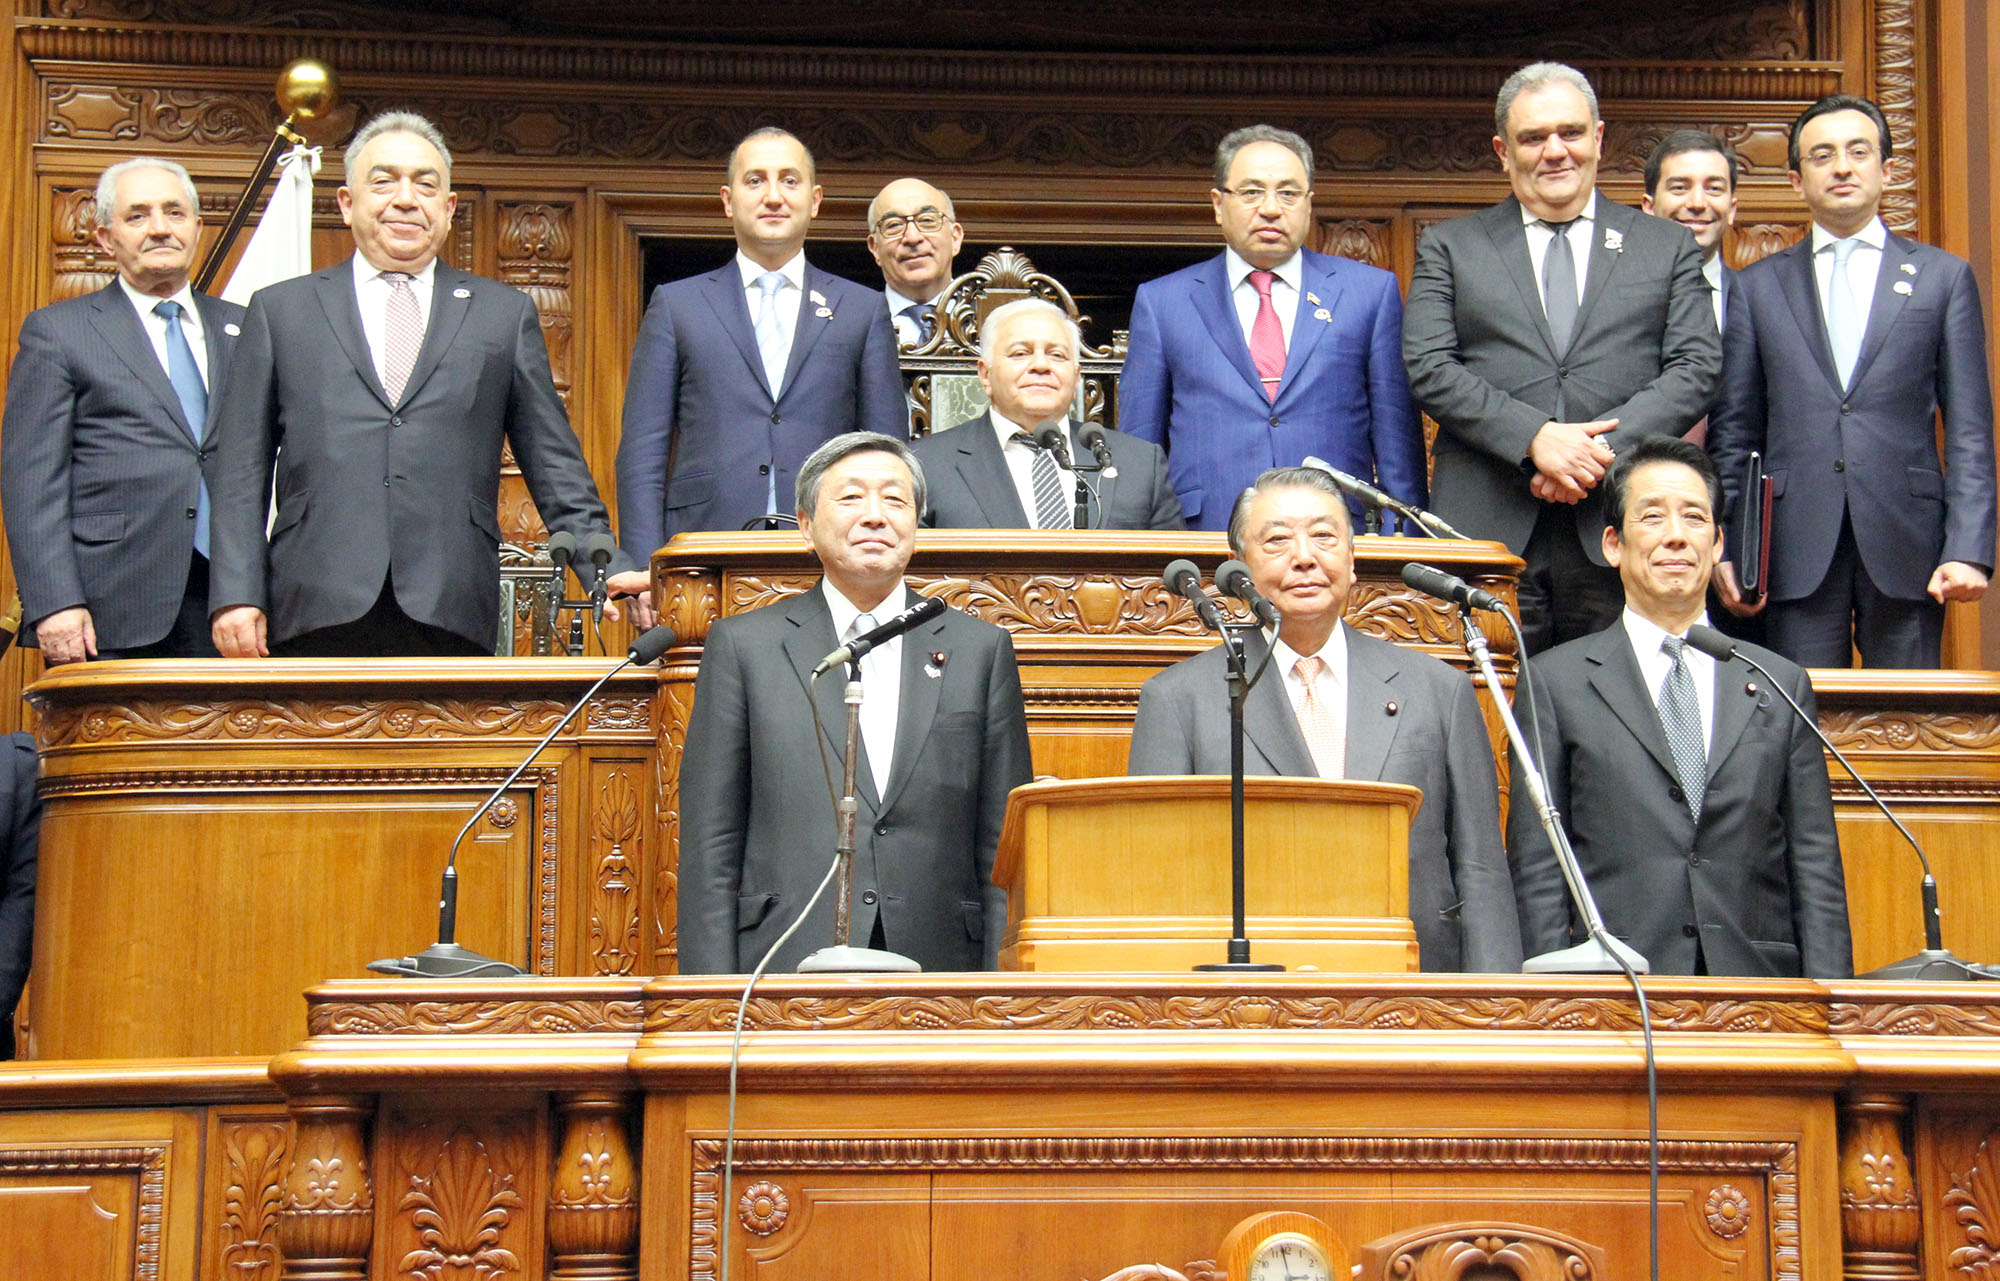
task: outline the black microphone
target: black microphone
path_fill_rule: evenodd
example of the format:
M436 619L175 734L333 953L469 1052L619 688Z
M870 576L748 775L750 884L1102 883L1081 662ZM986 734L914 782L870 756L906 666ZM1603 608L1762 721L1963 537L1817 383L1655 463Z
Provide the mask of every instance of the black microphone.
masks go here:
M1437 515L1397 499L1372 484L1333 467L1320 458L1309 456L1300 465L1318 470L1327 475L1339 489L1377 511L1385 509L1399 514L1408 525L1420 527L1433 537L1459 539L1468 537Z
M1505 603L1491 593L1472 586L1463 579L1431 566L1411 561L1403 567L1401 578L1408 587L1433 598L1456 604L1463 608L1473 608L1502 613L1508 612Z
M607 532L600 531L590 534L584 544L584 551L592 564L594 572L590 590L594 616L601 622L604 604L608 593L608 568L616 550L616 543Z
M1257 589L1245 564L1239 560L1231 559L1219 566L1213 578L1219 590L1249 606L1258 619L1273 629L1280 627L1281 619L1276 606Z
M1394 511L1399 510L1405 505L1374 485L1330 466L1321 461L1315 460L1310 464L1330 477L1343 492L1372 507Z
M456 851L479 818L510 788L535 758L611 678L633 663L648 664L657 661L676 641L671 627L657 626L634 641L625 658L591 685L497 787L478 806L452 843L441 882L439 941L415 955L377 960L366 965L370 971L407 977L441 978L517 976L524 972L517 966L476 953L455 943L458 879L455 867Z
M811 674L814 679L836 666L863 657L875 647L941 614L947 606L941 598L925 597L917 604L832 651L816 665Z
M1036 428L1034 435L1035 443L1044 450L1054 454L1061 467L1065 470L1074 470L1068 448L1067 432L1060 421L1049 421Z
M1788 691L1766 667L1742 649L1731 638L1712 626L1697 623L1686 633L1686 644L1722 663L1738 658L1762 675L1830 754L1836 758L1866 795L1911 846L1923 870L1921 886L1926 944L1922 953L1858 977L1890 979L1993 979L1997 975L1988 967L1962 961L1943 947L1937 883L1925 852L1916 839Z
M1213 631L1222 632L1224 625L1223 617L1217 602L1202 588L1200 571L1191 560L1181 558L1169 563L1163 572L1163 581L1171 591L1189 601L1194 607L1202 622Z
M1082 444L1092 451L1099 468L1099 474L1106 479L1115 479L1118 475L1118 470L1113 461L1103 426L1095 422L1087 422L1082 425L1079 435Z
M566 531L555 531L550 536L547 543L547 549L553 568L554 575L559 579L564 575L573 562L578 546L577 540L574 535Z

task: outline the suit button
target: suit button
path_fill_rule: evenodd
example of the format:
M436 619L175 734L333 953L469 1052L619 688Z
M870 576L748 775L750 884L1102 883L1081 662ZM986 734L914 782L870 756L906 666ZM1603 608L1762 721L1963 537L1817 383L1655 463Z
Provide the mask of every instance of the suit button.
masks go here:
M1698 930L1695 924L1683 924L1682 932L1685 937L1692 938L1698 937Z
M1697 869L1703 865L1703 861L1700 856L1691 854L1689 860L1690 866Z
M1844 472L1845 468L1845 464L1844 459L1837 459L1834 464L1834 470L1838 473Z
M184 510L186 517L190 519L195 519L199 513L196 507L190 507Z
M874 827L874 833L879 836L888 834L889 830L889 826L885 820L877 823Z
M383 481L384 487L391 487L391 481L389 477L385 476Z
M771 422L774 424L780 424L782 421L781 415L776 411L771 414Z
M1280 416L1274 414L1269 417L1269 426L1276 427L1280 425Z
M1841 407L1841 411L1843 415L1850 414L1852 412L1850 403L1843 403Z
M400 416L392 416L391 423L392 426L399 427L403 425Z
M771 469L769 465L760 465L758 469L758 474L761 476L767 476L770 472Z
M1559 366L1558 371L1557 370L1559 378L1566 378L1569 376L1569 372L1566 366Z
M861 899L864 905L873 905L877 903L878 897L875 891L870 890L862 892Z
M1670 784L1669 789L1669 798L1676 803L1685 803L1685 796L1681 787L1677 784Z

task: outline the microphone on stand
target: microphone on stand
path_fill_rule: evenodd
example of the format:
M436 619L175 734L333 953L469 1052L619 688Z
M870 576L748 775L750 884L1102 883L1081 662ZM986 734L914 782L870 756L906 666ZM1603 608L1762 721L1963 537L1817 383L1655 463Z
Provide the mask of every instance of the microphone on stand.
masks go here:
M574 561L578 545L574 535L566 531L552 532L546 544L552 567L549 589L548 612L548 624L552 642L558 627L566 596L566 576Z
M1412 562L1405 565L1401 573L1402 580L1412 589L1438 600L1458 605L1462 608L1475 608L1491 612L1506 613L1506 604L1491 593L1472 586L1463 579L1428 565Z
M1393 511L1410 523L1422 528L1433 537L1464 540L1468 537L1433 513L1413 506L1395 498L1376 486L1342 471L1316 457L1308 456L1301 464L1325 473L1346 494L1373 508Z
M1068 448L1067 433L1061 422L1049 421L1039 426L1034 433L1034 441L1040 448L1053 454L1062 468L1067 471L1074 471Z
M941 598L925 597L912 606L829 653L812 670L811 677L816 678L832 668L862 657L881 644L941 614L947 606Z
M1098 465L1099 473L1104 479L1115 479L1119 473L1113 461L1103 426L1095 422L1086 422L1081 427L1079 437L1082 444L1091 451Z
M1181 558L1169 563L1163 572L1163 580L1168 589L1191 603L1205 626L1219 633L1223 631L1224 621L1219 605L1202 587L1200 571L1191 560Z
M479 818L510 788L535 758L609 680L629 665L656 662L677 640L670 627L657 626L635 640L626 657L597 680L582 694L514 769L478 806L452 843L441 883L439 937L436 943L414 955L378 960L366 965L369 971L415 978L456 978L501 977L523 974L519 967L469 950L455 943L458 879L454 864L458 848Z
M1916 854L1923 872L1920 888L1923 906L1925 945L1920 953L1857 977L1870 979L1958 981L2000 979L1994 968L1964 961L1943 947L1937 883L1924 850L1911 833L1793 697L1775 675L1723 633L1710 626L1698 624L1690 628L1685 639L1690 646L1722 663L1737 657L1761 674L1828 751L1838 760L1870 800L1894 826Z
M592 564L594 572L589 592L595 619L602 622L603 609L608 593L608 569L616 550L616 544L607 532L600 531L590 535L584 545L584 551Z
M1267 626L1275 629L1281 626L1280 615L1275 605L1256 588L1246 565L1239 560L1231 559L1219 566L1214 577L1216 585L1224 594L1240 601L1249 606L1258 619Z

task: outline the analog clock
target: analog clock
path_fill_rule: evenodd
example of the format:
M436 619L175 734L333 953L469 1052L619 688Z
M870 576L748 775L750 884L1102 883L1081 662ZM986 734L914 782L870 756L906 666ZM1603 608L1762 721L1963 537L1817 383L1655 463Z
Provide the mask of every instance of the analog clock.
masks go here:
M1291 1211L1271 1211L1252 1215L1241 1222L1225 1237L1217 1257L1229 1281L1345 1281L1350 1272L1345 1250L1327 1225L1312 1215Z

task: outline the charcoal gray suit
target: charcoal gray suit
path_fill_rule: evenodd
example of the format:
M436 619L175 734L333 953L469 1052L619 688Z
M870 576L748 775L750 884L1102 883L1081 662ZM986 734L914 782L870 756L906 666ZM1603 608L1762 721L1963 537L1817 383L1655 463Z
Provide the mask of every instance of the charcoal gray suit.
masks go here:
M949 430L913 440L911 446L924 468L927 486L927 523L940 528L1032 528L989 416L981 415ZM1104 436L1118 475L1084 474L1092 495L1090 528L1176 530L1186 529L1179 502L1168 476L1166 456L1158 446L1114 430ZM1071 460L1089 464L1093 457L1079 440L1080 422L1068 421ZM1073 485L1065 484L1065 498L1073 496Z

